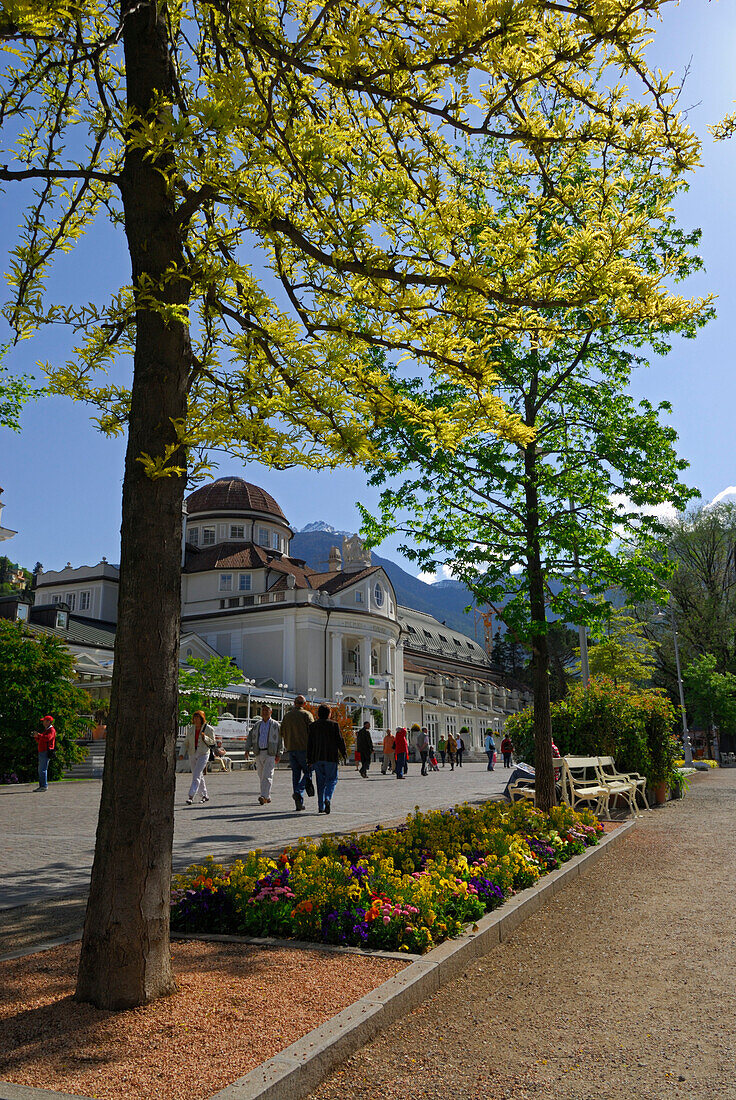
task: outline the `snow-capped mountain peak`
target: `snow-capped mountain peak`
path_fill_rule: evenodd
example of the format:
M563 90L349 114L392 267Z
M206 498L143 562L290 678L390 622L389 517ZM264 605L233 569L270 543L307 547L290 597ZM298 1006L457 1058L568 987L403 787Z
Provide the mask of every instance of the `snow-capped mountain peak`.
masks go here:
M321 532L338 536L348 536L350 532L335 529L332 525L323 521L319 520L308 523L300 531L300 533Z

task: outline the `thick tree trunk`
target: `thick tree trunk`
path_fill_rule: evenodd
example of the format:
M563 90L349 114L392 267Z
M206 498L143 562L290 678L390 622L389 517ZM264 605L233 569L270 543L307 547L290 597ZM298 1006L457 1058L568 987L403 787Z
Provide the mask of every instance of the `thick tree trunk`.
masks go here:
M171 422L185 417L187 377L192 363L188 329L184 323L167 321L141 301L136 314L136 350L123 493L118 624L104 776L91 885L84 930L76 997L102 1008L121 1009L139 1005L175 989L169 950L169 904L175 780L182 504L186 478L180 476L149 478L138 460L142 454L158 456L177 439ZM184 262L173 200L160 171L170 172L174 157L166 147L148 159L140 149L127 148L122 192L134 287L147 275L157 284L164 272L183 271ZM122 0L128 104L146 117L157 94L171 102L172 89L164 6L145 0ZM168 303L187 304L189 289L186 279L169 275L158 297Z
M533 632L532 643L532 683L534 710L535 756L535 801L538 808L548 811L555 803L555 791L551 744L552 738L549 675L549 658L544 581L539 540L539 506L537 480L535 469L537 459L535 443L530 443L525 452L525 475L527 560L531 624Z

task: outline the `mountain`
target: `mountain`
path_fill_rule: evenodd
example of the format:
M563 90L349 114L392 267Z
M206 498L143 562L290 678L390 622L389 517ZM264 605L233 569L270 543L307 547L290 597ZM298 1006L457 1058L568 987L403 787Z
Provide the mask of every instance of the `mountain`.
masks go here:
M303 527L299 533L324 532L333 535L342 537L343 535L348 536L350 532L337 530L332 525L320 520L308 524Z
M472 613L465 613L464 608L473 603L473 596L460 582L453 580L440 581L434 584L429 584L412 575L393 562L373 552L372 557L373 564L381 566L391 581L400 604L432 615L440 621L472 638L476 637ZM292 556L305 560L312 568L323 571L327 569L329 550L334 546L341 548L342 534L327 524L318 521L308 525L292 537L290 552Z

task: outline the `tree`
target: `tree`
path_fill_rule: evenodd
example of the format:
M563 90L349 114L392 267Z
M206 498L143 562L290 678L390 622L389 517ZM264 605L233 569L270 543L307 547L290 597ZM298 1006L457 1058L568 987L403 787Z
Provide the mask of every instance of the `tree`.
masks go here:
M711 735L714 726L718 728L720 734L732 739L736 734L736 674L717 672L717 660L713 654L706 653L701 655L689 664L682 674L687 694L687 700L700 727L706 730L708 756L711 756Z
M668 582L684 664L708 653L714 656L718 673L736 673L736 531L736 506L729 503L692 510L668 524L662 553L674 571ZM676 672L670 624L668 616L658 655L658 680L677 698ZM646 618L646 608L640 613Z
M186 666L179 671L179 725L185 725L191 722L193 714L200 709L204 711L208 722L216 721L218 715L222 694L239 676L239 670L230 657L212 657L208 659L189 657Z
M429 571L444 565L473 592L477 602L487 604L517 642L530 647L536 739L536 799L545 810L554 803L549 692L549 616L569 623L593 622L607 612L606 592L615 585L640 598L660 596L667 569L658 548L663 526L649 510L667 501L681 508L693 494L678 478L686 464L676 458L674 431L659 422L669 405L636 404L626 391L632 370L643 362L642 347L664 354L674 333L692 336L710 312L706 303L673 300L671 313L656 299L650 317L646 299L639 299L634 315L618 296L597 303L595 322L584 335L561 335L553 342L505 339L493 348L503 398L534 436L527 442L514 445L476 425L475 434L453 450L428 447L401 415L393 418L377 434L383 450L396 456L373 473L374 485L400 478L382 493L380 520L365 515L365 532L373 543L399 529L412 538L401 550ZM663 177L648 164L623 156L616 158L621 218L637 225L622 254L620 240L610 258L644 274L670 264L681 279L700 265L693 248L699 236L678 229L664 196L674 197L681 185L676 176ZM476 201L492 224L496 209L505 203L528 212L528 237L537 240L551 267L559 258L559 242L570 220L576 225L582 216L574 203L539 210L531 196L547 189L547 163L556 178L557 150L540 157L536 189L529 180L520 191L516 177L501 191L478 191ZM609 193L611 165L579 152L564 161L577 185L584 180L585 222L593 237L598 229L591 196ZM452 406L454 388L415 380L411 385L399 383L437 412ZM495 160L496 148L490 143L477 164Z
M40 397L45 391L35 385L32 379L26 375L12 375L3 362L8 348L3 346L0 350L0 427L5 427L17 432L21 431L20 422L20 415L25 404L30 400Z
M246 4L239 0L14 0L2 8L0 35L14 52L0 83L4 143L0 181L34 189L9 266L12 297L4 312L17 339L30 337L43 323L69 327L78 342L66 363L47 366L50 389L96 405L103 432L126 431L118 631L97 842L76 995L103 1008L127 1008L172 990L168 926L177 706L181 510L187 474L202 474L210 451L226 450L278 466L362 461L372 453L369 425L399 409L422 437L449 446L477 415L520 441L527 434L496 397L494 365L468 334L488 322L490 301L496 332L552 335L567 325L551 307L592 310L615 291L632 304L647 289L620 265L603 263L620 228L613 223L593 240L583 223L567 234L569 280L541 264L517 271L519 247L527 248L525 223L512 213L479 230L497 265L479 268L461 233L473 211L457 194L457 134L492 133L509 148L507 173L549 146L624 149L685 170L697 158L697 144L677 114L676 89L647 70L643 53L658 0L575 0L564 8L550 0L476 7L449 0L432 9L411 4ZM122 229L130 253L131 279L108 302L47 302L45 284L54 257L69 251L97 217ZM449 417L398 393L368 352L373 347L415 356L460 386ZM604 77L617 69L639 80L647 102L630 102L623 88L605 88ZM579 108L550 118L543 103L560 86L574 95ZM109 376L116 362L133 358L132 381Z
M616 686L621 684L637 687L650 682L655 665L654 652L656 647L646 636L644 627L636 618L634 614L620 608L608 607L597 641L588 651L590 677L606 677Z
M90 696L72 683L74 659L60 640L50 635L33 632L23 625L0 619L0 781L15 774L20 782L32 780L37 774L37 747L31 733L41 729L41 716L52 714L57 732L56 752L50 762L50 778L59 779L66 769L83 758L84 753L77 743L87 725L91 704Z

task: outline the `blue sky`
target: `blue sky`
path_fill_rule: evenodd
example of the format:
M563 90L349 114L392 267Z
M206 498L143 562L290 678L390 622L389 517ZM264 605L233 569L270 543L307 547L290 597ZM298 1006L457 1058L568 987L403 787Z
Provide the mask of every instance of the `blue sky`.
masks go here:
M635 375L634 395L673 403L672 422L680 437L679 453L692 464L687 478L708 500L736 481L735 431L736 379L733 362L736 331L734 308L736 236L736 139L718 145L705 128L733 109L736 98L736 8L726 0L683 0L679 7L669 3L649 56L652 63L677 74L690 67L682 99L690 123L703 141L702 166L693 176L689 192L679 200L678 213L683 227L701 226L705 270L682 289L687 294L716 293L718 316L694 341L680 341L669 356ZM90 420L90 409L51 397L27 408L20 436L0 428L0 483L4 491L3 525L19 532L1 551L30 567L38 559L48 568L118 559L124 440L100 437ZM315 473L303 471L272 472L252 462L245 468L225 458L218 473L235 473L265 487L277 498L294 528L321 518L342 529L356 529L359 523L355 500L371 504L375 498L360 470ZM72 287L75 300L97 297L107 284L112 290L128 277L124 239L109 226L100 226L72 256L62 258L54 274L55 287ZM59 336L47 332L14 351L9 361L13 369L29 371L37 360L59 355ZM8 200L0 206L0 239L5 250L12 245L17 214ZM381 551L394 558L390 544Z

